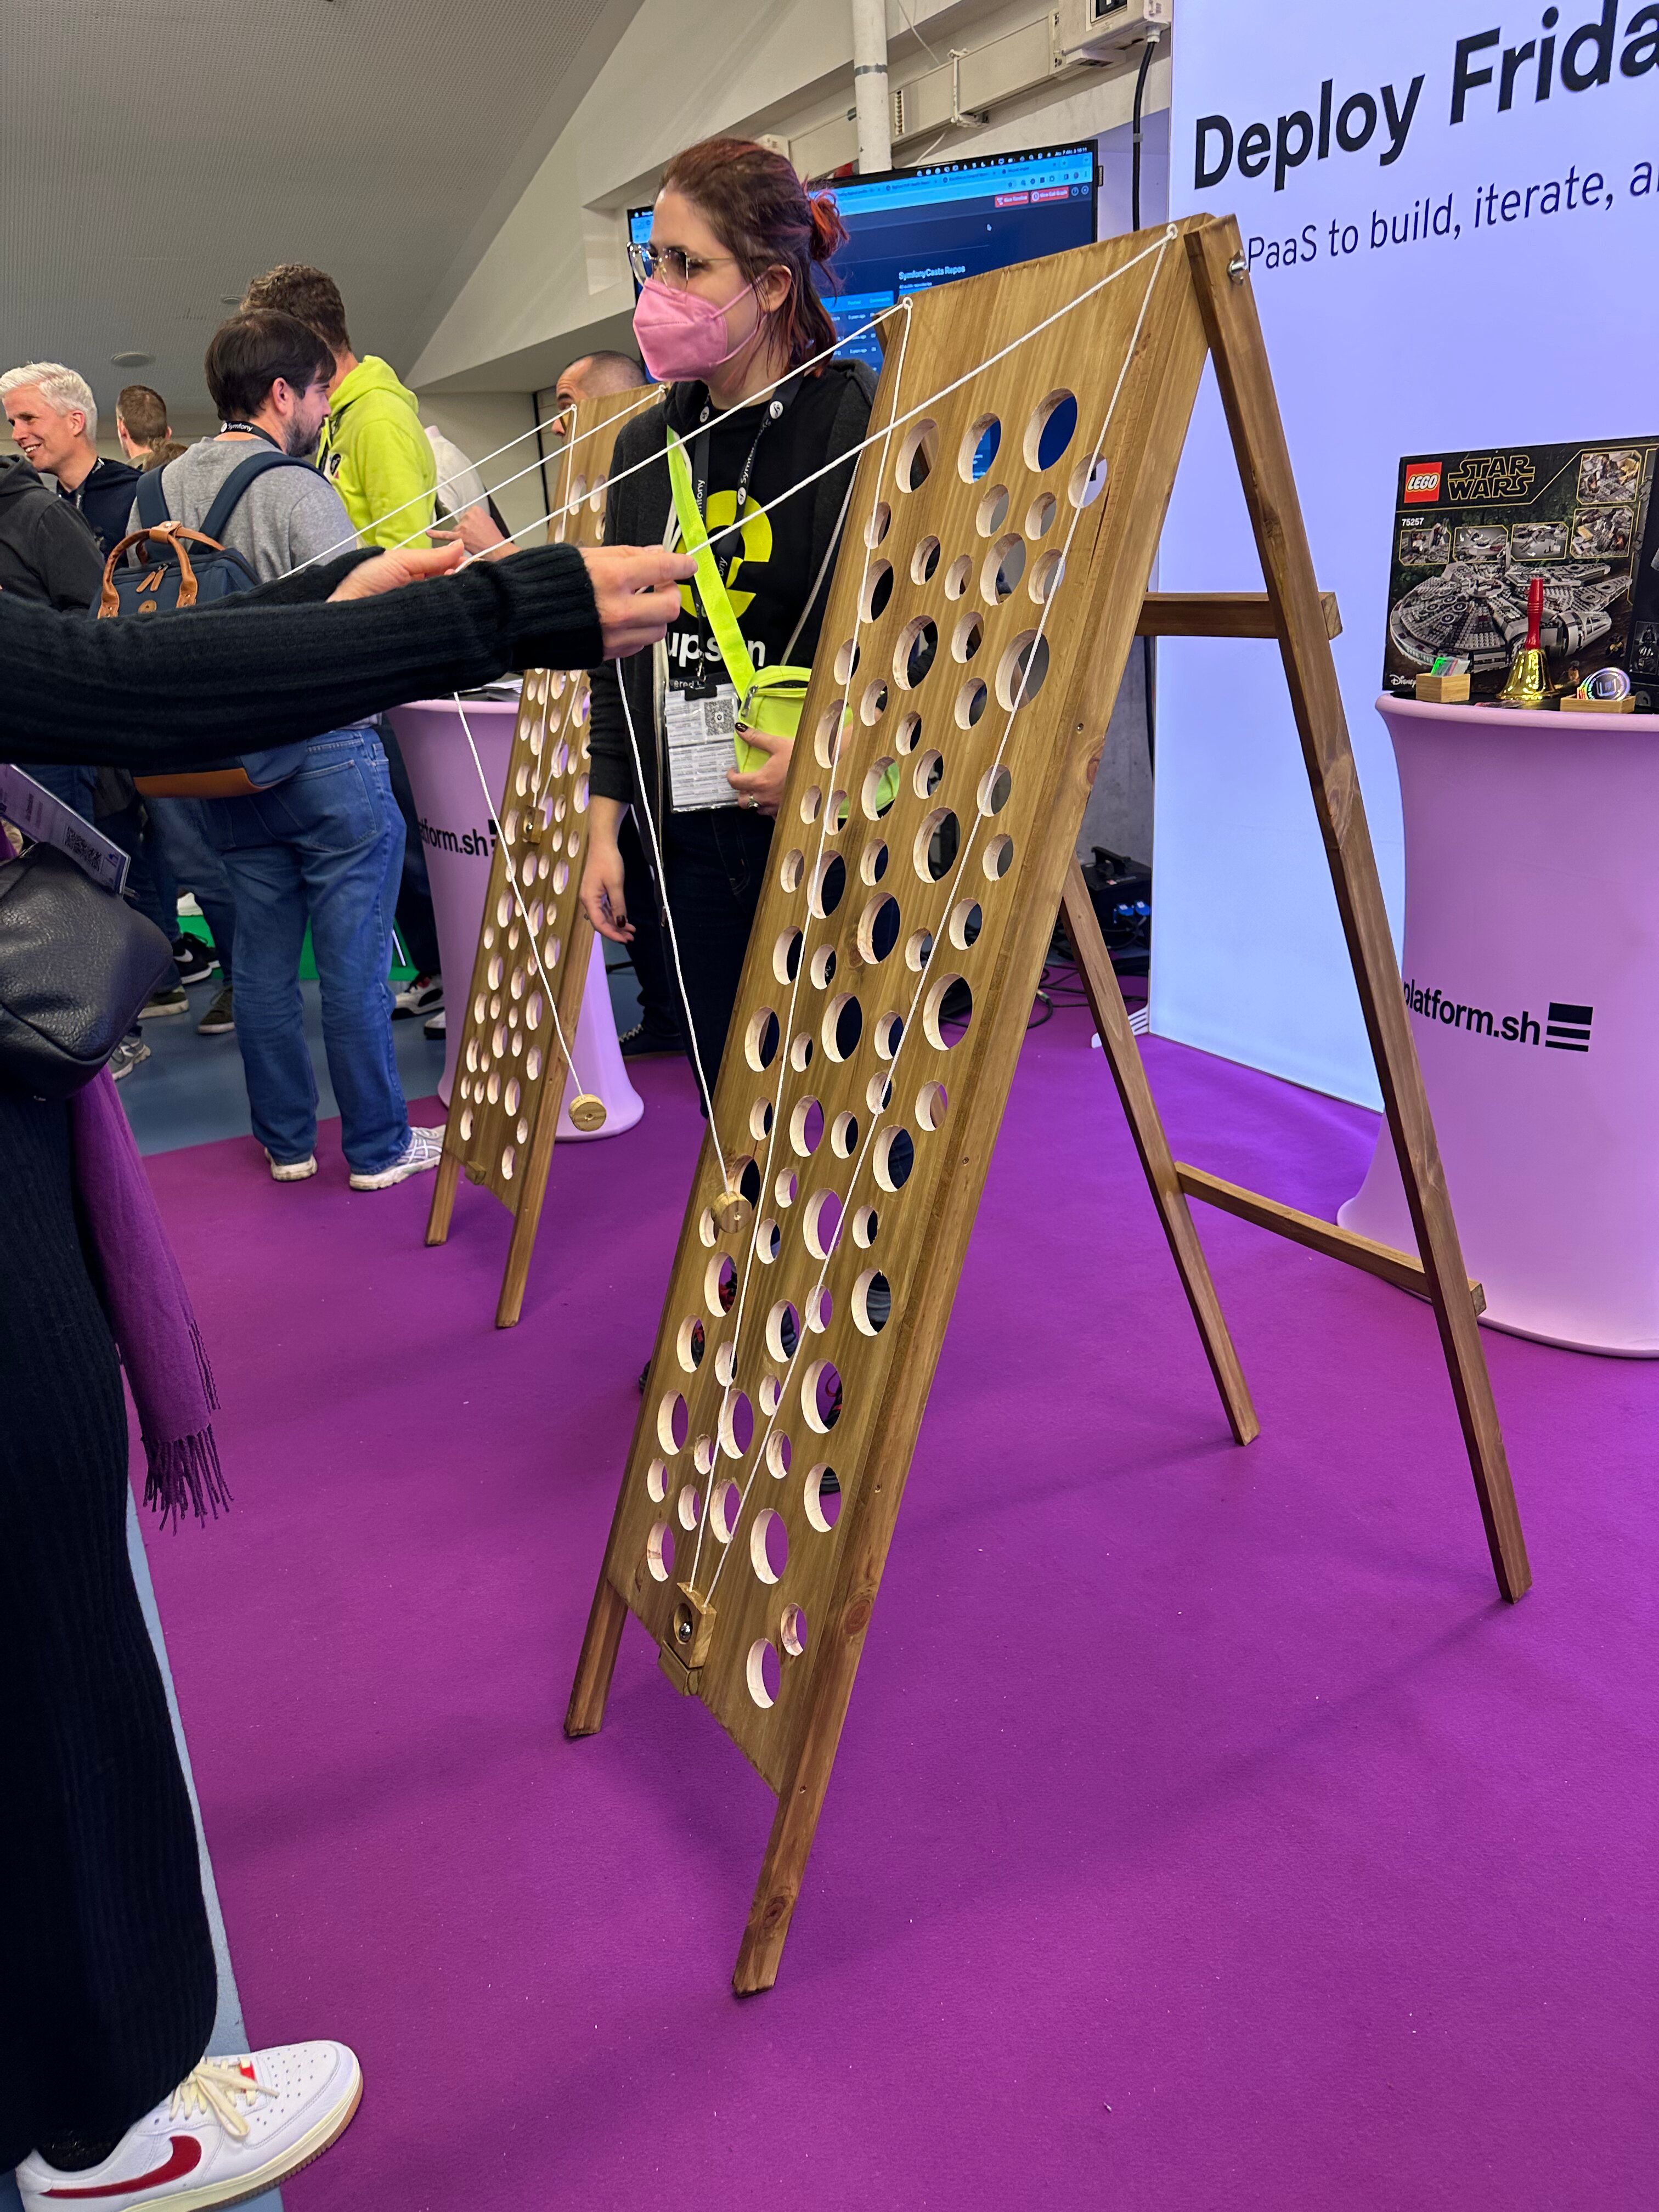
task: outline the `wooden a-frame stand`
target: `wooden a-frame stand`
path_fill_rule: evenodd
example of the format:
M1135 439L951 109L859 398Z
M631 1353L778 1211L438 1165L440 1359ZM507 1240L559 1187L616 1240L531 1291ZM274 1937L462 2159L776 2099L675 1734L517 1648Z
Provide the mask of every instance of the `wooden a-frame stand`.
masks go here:
M907 813L904 793L878 835L915 854L912 879L857 861L865 884L890 880L918 914L924 981L945 934L979 1000L961 1043L941 1029L942 981L915 1022L927 1035L902 1085L872 1079L867 1111L892 1100L917 1132L903 1176L874 1153L877 1206L855 1207L857 1173L818 1156L819 1139L801 1132L805 1089L826 1132L855 1121L866 1097L862 1053L840 1056L846 998L887 996L887 955L787 854L763 899L717 1093L716 1119L729 1129L748 1126L755 1154L737 1164L769 1279L754 1310L793 1285L793 1301L773 1305L757 1410L750 1368L731 1339L704 1360L731 1313L745 1260L713 1216L720 1164L706 1143L572 1694L566 1732L599 1729L626 1617L633 1610L657 1642L664 1673L708 1706L770 1784L779 1802L734 1973L739 1994L768 1989L775 1979L853 1687L983 1178L1057 911L1066 922L1103 1044L1234 1437L1250 1440L1258 1421L1187 1205L1190 1195L1427 1294L1434 1310L1500 1592L1511 1601L1530 1575L1468 1280L1413 1048L1329 645L1334 609L1316 584L1237 224L1194 217L1162 261L1131 331L1111 291L1098 327L1075 327L1066 337L1082 367L1128 356L1130 368L1103 451L1111 464L1104 514L1073 565L1089 564L1081 606L1054 655L1060 701L1026 701L996 757L1012 769L1011 802L993 767L978 783L978 811L1017 833L986 848L972 884L978 935L963 912L927 908L926 837L938 814ZM1228 635L1277 638L1335 893L1421 1257L1412 1259L1179 1164L1171 1157L1073 851L1083 808L1133 635ZM1214 362L1267 590L1265 596L1146 596L1144 589L1206 356ZM859 652L843 652L833 681L816 675L779 817L775 854L824 805L845 839L879 806L882 732L903 702L864 696L867 738L853 719ZM1017 433L1012 410L1065 376L1064 344L1024 362L1023 390L975 378L939 433L904 512L933 538L894 533L894 562L932 579L922 549L946 557L972 529L981 488L967 464L994 416ZM1139 253L1153 233L921 296L908 343L921 390L959 374L940 301L986 354L1066 298L1056 262L1074 263L1073 298L1094 270ZM892 634L872 609L887 522L872 520L836 571L820 664L863 605L869 652L862 667L882 670ZM847 1187L851 1237L803 1221L812 1271L793 1257L798 1168L805 1185L825 1170ZM779 1014L790 959L811 963L814 984L851 986L793 1030ZM918 755L915 806L952 799L951 751L969 727L943 726L943 756ZM861 465L852 516L884 514L891 456L874 447ZM986 586L987 665L1023 611ZM874 425L908 421L889 352ZM839 1520L831 1522L819 1462L834 1427ZM871 1326L871 1261L890 1288L891 1320ZM1019 862L997 892L992 856L1005 844ZM752 1473L732 1391L755 1415ZM793 1459L773 1430L784 1419L800 1441ZM787 1303L799 1346L773 1334ZM984 756L966 763L965 814ZM791 1068L766 1097L781 1045ZM832 1407L823 1394L825 1365L838 1377Z

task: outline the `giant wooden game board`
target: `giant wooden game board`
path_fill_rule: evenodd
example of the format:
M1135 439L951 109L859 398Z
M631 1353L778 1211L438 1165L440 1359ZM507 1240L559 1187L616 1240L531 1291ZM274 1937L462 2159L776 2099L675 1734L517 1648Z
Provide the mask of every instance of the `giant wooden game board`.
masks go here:
M875 1601L970 1229L1057 910L1064 908L1113 1068L1236 1437L1248 1442L1257 1422L1186 1205L1191 1191L1425 1292L1433 1304L1501 1590L1516 1599L1530 1579L1480 1343L1409 1030L1328 644L1334 611L1317 590L1236 225L1201 217L913 296L888 322L884 366L745 969L566 1722L572 1736L598 1729L626 1616L643 1624L674 1686L708 1710L777 1793L777 1811L734 1975L739 1991L769 1987L775 1975ZM1256 635L1277 639L1420 1251L1389 1254L1171 1160L1073 853L1126 657L1138 630ZM1206 357L1213 359L1265 572L1266 594L1159 599L1145 590Z

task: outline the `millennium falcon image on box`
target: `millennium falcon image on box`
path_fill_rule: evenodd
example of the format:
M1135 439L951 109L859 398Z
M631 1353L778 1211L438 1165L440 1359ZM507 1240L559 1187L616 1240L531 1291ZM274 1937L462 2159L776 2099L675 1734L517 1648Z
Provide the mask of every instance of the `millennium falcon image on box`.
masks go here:
M1547 568L1507 556L1453 561L1440 574L1413 586L1395 606L1389 624L1393 644L1410 661L1425 669L1441 653L1468 656L1472 674L1509 666L1515 650L1526 639L1528 586L1534 575L1541 575L1546 587L1541 641L1547 654L1571 658L1606 635L1612 627L1611 605L1630 589L1628 574L1612 575L1607 564L1553 562Z

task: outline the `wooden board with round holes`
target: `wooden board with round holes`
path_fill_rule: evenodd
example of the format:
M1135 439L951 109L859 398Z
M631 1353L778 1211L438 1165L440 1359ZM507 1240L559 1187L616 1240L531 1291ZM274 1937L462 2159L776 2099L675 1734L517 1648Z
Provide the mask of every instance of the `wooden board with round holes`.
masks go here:
M540 671L525 675L474 969L465 1002L451 1000L451 1018L463 1024L456 1076L426 1237L428 1245L445 1242L461 1175L495 1195L514 1218L496 1317L498 1326L512 1326L520 1317L568 1074L557 1033L574 1045L593 933L578 898L587 843L587 678L585 672ZM568 510L556 526L565 542L587 546L602 541L605 489L617 432L643 397L636 391L580 404L556 466L557 501ZM572 1118L585 1130L603 1123L599 1101L573 1100ZM530 948L533 931L546 983ZM552 985L557 1022L547 1003L547 983Z
M599 1728L627 1614L653 1636L668 1680L707 1706L779 1796L733 1982L740 1992L771 1985L796 1902L984 1180L1056 915L1064 902L1108 1054L1236 1436L1245 1442L1255 1422L1074 861L1074 842L1127 656L1146 611L1146 586L1206 356L1213 351L1323 840L1421 1236L1423 1259L1489 1531L1514 1514L1500 1437L1400 989L1322 608L1236 224L1204 216L915 295L890 318L872 430L892 429L863 453L714 1100L714 1124L753 1219L732 1231L715 1212L723 1177L711 1132L700 1159L565 1726L576 1737Z

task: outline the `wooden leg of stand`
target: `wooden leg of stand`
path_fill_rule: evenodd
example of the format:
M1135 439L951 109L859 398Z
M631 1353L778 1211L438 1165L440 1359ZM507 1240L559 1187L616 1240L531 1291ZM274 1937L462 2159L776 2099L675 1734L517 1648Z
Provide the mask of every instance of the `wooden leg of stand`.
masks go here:
M594 1597L564 1725L566 1736L575 1739L595 1734L601 1729L628 1607L603 1575Z
M842 1630L824 1650L812 1691L812 1711L794 1759L784 1781L733 1975L733 1990L739 1996L764 1992L775 1984L831 1773L873 1600L866 1592L842 1607Z
M432 1202L424 1241L428 1247L441 1245L446 1242L449 1230L460 1169L460 1162L458 1156L446 1150L437 1169Z
M540 1202L532 1203L527 1194L514 1220L495 1319L497 1328L514 1327L520 1320L539 1221Z
M1237 226L1227 221L1188 234L1189 259L1279 635L1285 673L1335 894L1500 1591L1513 1602L1530 1587L1531 1573L1468 1282L1402 993L1322 605L1255 302L1241 260Z
M1106 1057L1233 1436L1241 1446L1255 1439L1261 1429L1246 1380L1228 1328L1152 1092L1116 979L1079 866L1073 860L1060 902L1062 915Z

